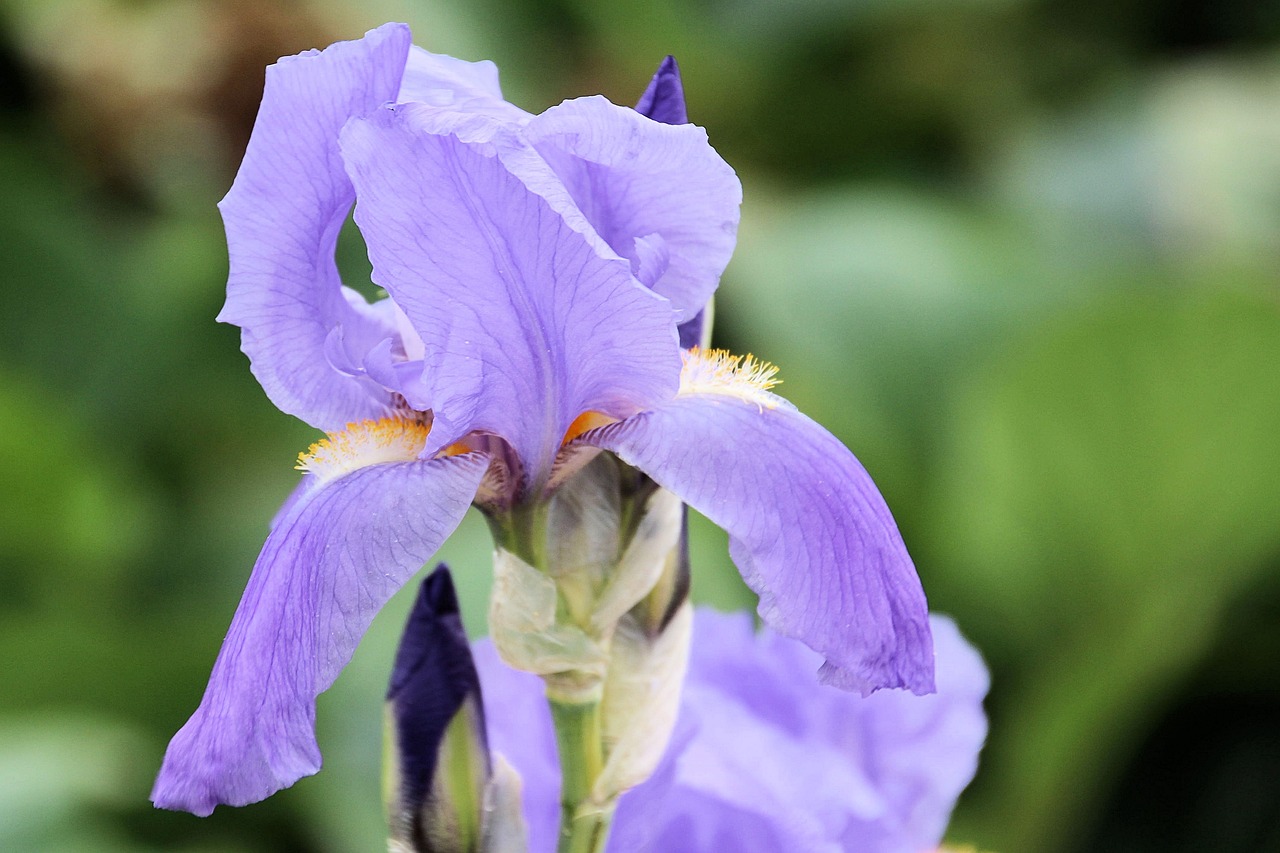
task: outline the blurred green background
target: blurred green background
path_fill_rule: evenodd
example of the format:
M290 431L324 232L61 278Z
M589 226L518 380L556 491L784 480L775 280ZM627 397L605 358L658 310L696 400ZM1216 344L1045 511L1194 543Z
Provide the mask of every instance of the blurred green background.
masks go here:
M718 297L716 343L779 363L785 395L844 439L876 477L898 519L936 610L952 613L992 665L991 733L978 778L959 806L949 837L1002 853L1280 850L1280 10L1278 0L478 0L474 1L0 0L0 277L5 325L0 340L0 851L337 851L382 849L378 780L380 700L408 596L388 607L318 712L326 770L265 803L200 819L152 810L145 797L168 738L193 710L268 523L294 481L293 456L317 436L272 407L251 377L234 328L215 324L227 268L216 203L230 183L255 113L265 66L277 56L355 36L387 19L409 20L423 47L500 64L508 98L531 110L595 91L632 104L662 55L674 52L683 66L690 109L746 185L740 243ZM695 595L724 608L749 605L717 530L696 521ZM482 630L490 545L474 517L445 548L463 590L469 627ZM368 274L357 234L341 247L350 278Z

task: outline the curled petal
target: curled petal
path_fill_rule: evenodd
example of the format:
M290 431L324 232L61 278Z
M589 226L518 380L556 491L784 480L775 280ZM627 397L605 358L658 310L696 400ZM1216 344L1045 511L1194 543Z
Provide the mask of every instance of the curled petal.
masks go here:
M655 409L584 435L582 441L612 451L729 532L731 555L749 586L760 596L759 613L779 633L802 641L827 658L820 672L822 681L866 694L883 687L905 687L922 694L933 690L933 658L924 593L893 519L873 482L854 456L830 433L779 398L759 391L749 399L718 393L686 393Z
M568 426L585 410L624 416L668 398L678 385L679 359L671 306L635 280L623 260L603 257L546 202L509 170L495 144L430 131L411 110L384 110L348 124L342 138L343 152L360 197L355 215L366 237L376 281L387 289L417 329L424 344L429 403L436 419L428 452L474 429L507 438L521 459L528 481L544 480Z
M242 805L263 799L321 767L314 731L315 699L336 680L377 611L443 542L461 520L484 473L488 457L477 453L434 460L373 465L322 484L295 499L285 516L277 520L261 552L218 657L200 706L171 742L152 793L155 805L207 816L217 804Z
M507 122L519 124L528 120L531 115L504 100L501 92L497 66L491 61L470 62L412 47L409 52L403 79L397 100L402 103L415 102L436 108L465 113L484 115Z
M268 70L263 100L248 148L233 186L221 204L231 258L226 303L218 319L242 327L242 349L251 360L253 372L277 407L323 430L337 429L350 420L383 415L389 408L391 393L368 379L351 375L326 357L326 343L340 326L344 361L359 362L359 354L395 331L374 312L356 310L342 286L334 258L337 236L355 197L337 151L338 131L351 116L365 113L396 96L411 38L406 26L387 24L357 41L337 43L324 51L283 58Z
M655 234L663 239L670 257L668 270L653 286L656 292L669 299L683 321L690 319L703 307L716 288L735 246L742 193L735 171L709 146L704 129L695 126L662 124L597 96L567 101L530 120L523 133L555 171L584 215L615 252L637 263L636 239Z

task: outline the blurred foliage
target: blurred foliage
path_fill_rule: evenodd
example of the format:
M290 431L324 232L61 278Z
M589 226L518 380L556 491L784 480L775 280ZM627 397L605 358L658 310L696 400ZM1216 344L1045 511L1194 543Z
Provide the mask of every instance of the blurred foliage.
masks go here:
M915 555L935 609L953 613L993 666L992 729L981 772L957 813L951 836L999 852L1280 850L1280 321L1280 3L1062 0L622 0L479 0L471 5L437 0L3 0L0 4L0 238L6 323L0 359L0 850L348 851L382 846L377 777L382 689L412 590L392 601L318 711L326 770L262 804L199 819L150 810L145 795L167 739L193 709L270 518L293 484L292 457L315 436L266 402L238 351L237 330L214 323L227 268L215 203L228 186L252 124L265 66L278 56L348 38L388 19L408 20L429 49L499 62L509 98L533 110L591 91L630 104L666 52L681 59L692 115L743 177L746 196L740 246L717 300L717 343L780 363L786 395L847 442L877 478ZM717 529L693 518L694 597L727 608L751 605ZM469 627L483 631L490 547L483 523L471 516L440 555L454 565ZM358 235L347 235L339 262L355 283L368 273Z

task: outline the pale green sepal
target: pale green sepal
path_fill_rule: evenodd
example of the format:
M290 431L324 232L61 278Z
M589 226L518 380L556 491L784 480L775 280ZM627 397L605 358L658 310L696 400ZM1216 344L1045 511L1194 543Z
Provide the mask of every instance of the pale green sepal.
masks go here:
M664 489L657 489L648 497L641 518L631 539L598 598L591 618L592 626L597 632L607 631L654 589L667 567L668 559L677 548L682 532L683 508L679 498Z
M620 622L613 638L612 661L606 680L601 712L605 750L608 758L592 789L591 799L597 802L607 802L649 778L661 759L676 721L687 663L693 620L692 606L686 601L667 622L660 635L651 636L635 618L628 616Z
M503 659L512 667L545 676L565 672L578 672L589 679L602 680L608 662L607 652L574 623L557 622L558 593L556 582L511 552L498 548L494 558L494 583L490 604L489 627L495 647Z
M687 542L687 527L684 520L685 511L682 507L680 542L665 557L661 573L653 588L628 614L653 638L664 630L668 622L688 599L691 586L690 569Z
M573 621L586 627L597 604L598 592L614 571L620 548L620 519L623 512L619 465L612 457L602 454L567 481L550 499L546 517L546 573L554 578Z

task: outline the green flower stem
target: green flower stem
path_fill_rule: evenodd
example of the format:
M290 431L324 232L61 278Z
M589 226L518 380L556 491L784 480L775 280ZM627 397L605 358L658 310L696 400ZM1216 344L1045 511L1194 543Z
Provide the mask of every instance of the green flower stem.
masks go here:
M582 702L562 702L552 698L550 702L562 769L561 820L558 853L600 853L604 850L615 807L614 801L596 802L592 796L593 787L604 766L605 757L602 739L601 704L599 700Z

